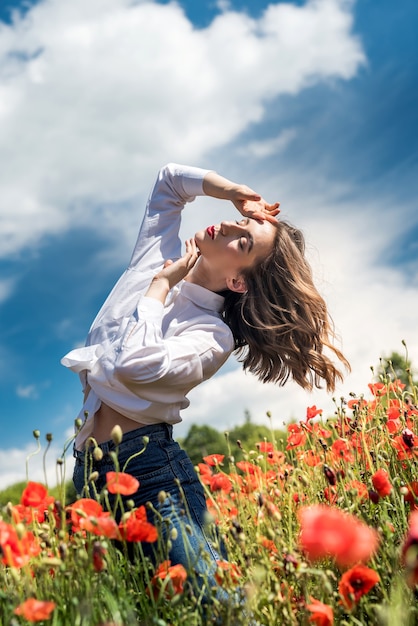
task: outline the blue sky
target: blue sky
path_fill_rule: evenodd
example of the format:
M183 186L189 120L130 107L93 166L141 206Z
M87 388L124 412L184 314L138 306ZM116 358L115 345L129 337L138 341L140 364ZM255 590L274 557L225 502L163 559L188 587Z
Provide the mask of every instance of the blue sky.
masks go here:
M54 433L55 455L70 431L81 400L78 378L59 364L60 357L83 340L96 311L128 261L147 195L158 167L170 160L209 167L255 188L267 198L282 201L282 214L303 229L311 246L312 262L354 372L337 393L366 392L372 367L405 341L418 368L416 313L418 306L418 213L416 209L418 145L418 44L416 40L418 5L415 0L398 3L381 0L318 0L314 2L229 2L129 3L124 0L52 1L29 4L3 3L0 12L0 133L2 137L0 185L0 410L3 435L0 447L0 474L5 484L25 476L24 457L33 446L31 433L34 428ZM242 375L232 359L221 374L193 394L178 433L184 435L191 422L208 423L226 429L241 421L247 408L257 422L270 410L276 427L291 418L304 418L304 408L315 403L332 413L333 402L322 393L310 396L291 385L284 389L262 387ZM185 236L231 212L217 203L199 202L187 212L184 223Z

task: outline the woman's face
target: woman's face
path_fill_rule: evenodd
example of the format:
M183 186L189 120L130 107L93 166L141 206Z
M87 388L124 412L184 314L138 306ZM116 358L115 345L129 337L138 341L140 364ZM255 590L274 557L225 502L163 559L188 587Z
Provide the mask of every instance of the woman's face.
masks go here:
M237 221L224 221L217 225L210 226L204 230L195 234L196 243L205 262L210 265L211 270L217 272L221 275L237 277L246 268L250 267L255 262L270 255L277 230L277 226L273 223L245 217Z

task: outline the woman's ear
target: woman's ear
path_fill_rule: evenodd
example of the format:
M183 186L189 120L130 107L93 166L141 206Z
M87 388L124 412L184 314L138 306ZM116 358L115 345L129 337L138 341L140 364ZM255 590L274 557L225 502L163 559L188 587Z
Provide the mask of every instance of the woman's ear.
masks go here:
M228 289L234 292L239 293L243 293L247 291L247 286L245 280L243 276L239 276L235 278L227 278L226 281L226 285Z

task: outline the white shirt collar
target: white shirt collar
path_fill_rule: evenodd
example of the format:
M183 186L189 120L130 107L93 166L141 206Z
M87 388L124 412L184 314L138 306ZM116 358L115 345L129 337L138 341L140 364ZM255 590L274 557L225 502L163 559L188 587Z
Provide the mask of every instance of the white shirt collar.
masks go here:
M201 286L187 281L183 281L180 288L182 295L201 308L213 311L220 312L224 305L224 297Z

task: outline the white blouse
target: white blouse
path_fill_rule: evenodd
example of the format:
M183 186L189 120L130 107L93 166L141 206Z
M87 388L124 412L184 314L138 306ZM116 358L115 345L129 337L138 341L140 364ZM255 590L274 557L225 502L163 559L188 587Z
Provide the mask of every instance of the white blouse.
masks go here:
M179 258L181 254L181 243L178 235L182 210L185 204L204 194L202 186L203 179L208 170L169 163L160 170L154 187L149 197L145 214L130 263L104 303L90 329L85 347L72 350L60 361L63 365L78 373L84 390L88 382L91 389L78 417L86 420L76 440L76 448L80 450L92 432L94 416L102 401L126 417L147 425L162 422L173 424L181 421L180 410L189 407L188 392L199 383L211 377L224 363L234 348L232 332L222 320L220 314L224 298L200 286L182 280L170 291L164 305L156 299L144 296L154 275L161 269L165 260Z

